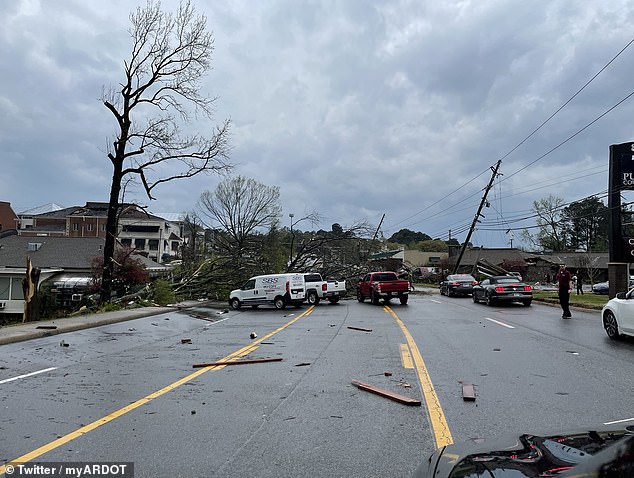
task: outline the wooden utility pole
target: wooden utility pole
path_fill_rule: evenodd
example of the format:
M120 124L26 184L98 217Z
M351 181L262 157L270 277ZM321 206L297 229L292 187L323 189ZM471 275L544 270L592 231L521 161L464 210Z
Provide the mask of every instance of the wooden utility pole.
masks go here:
M377 236L381 226L385 217L385 214L383 214L379 224L376 230L372 240L375 240Z
M484 193L478 209L470 228L466 238L463 244L458 258L455 264L453 271L454 275L456 273L460 265L464 252L479 219L480 215L481 216L485 217L480 213L485 204L488 193L492 186L495 179L498 175L498 170L501 164L501 160L499 160L494 167L491 167L493 173L489 182L484 191Z

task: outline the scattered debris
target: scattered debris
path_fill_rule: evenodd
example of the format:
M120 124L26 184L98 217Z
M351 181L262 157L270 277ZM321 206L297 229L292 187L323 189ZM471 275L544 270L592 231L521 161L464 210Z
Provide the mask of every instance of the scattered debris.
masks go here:
M284 421L292 420L298 418L294 416L291 416L286 418L285 417Z
M158 326L158 323L153 323L155 322L151 323L152 326Z
M63 340L60 342L60 346L65 347L69 347L69 344L67 343Z
M35 328L37 329L57 329L57 326L51 325L40 325Z
M275 343L273 342L260 342L261 345L272 345Z
M136 331L136 329L134 328L129 328L128 331Z
M307 362L301 362L303 363L299 363L295 365L295 367L308 366L312 364Z
M353 379L352 384L362 390L377 394L406 405L413 406L421 406L421 401L408 397L393 393L379 388L363 382Z
M575 351L573 351L567 350L569 351L565 351L568 353L574 355L579 355L579 353Z
M475 390L473 385L471 384L466 383L462 383L462 390L463 400L466 401L475 401L476 399Z
M253 339L257 338L257 335L254 331L250 333L250 338Z
M329 327L336 327L337 324L329 324Z
M192 339L190 338L185 338L181 339L181 344L192 344Z
M271 358L251 359L236 361L223 361L207 363L195 364L194 363L193 368L199 368L215 366L233 365L248 364L268 362L276 362L284 360L282 357L273 357Z
M398 385L404 388L411 388L411 384L410 384L406 382L399 382Z
M493 351L497 351L495 352L500 351L502 350L499 348L494 348Z
M334 415L330 415L331 418L334 418L343 419L343 416Z
M194 411L193 409L191 412L191 415L195 415L196 413L195 409Z
M383 373L385 374L384 375L387 377L392 376L392 372L387 371Z
M219 311L216 312L216 315L220 315L225 314L229 312L226 308L225 310Z
M359 327L348 326L347 328L353 330L355 330L367 332L372 332L372 329L363 328Z

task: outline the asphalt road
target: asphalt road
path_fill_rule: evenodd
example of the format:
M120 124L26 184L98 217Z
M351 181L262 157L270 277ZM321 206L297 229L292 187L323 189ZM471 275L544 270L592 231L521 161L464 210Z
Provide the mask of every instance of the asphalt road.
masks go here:
M0 347L0 463L17 460L55 462L108 461L135 462L135 477L168 475L188 477L204 476L313 477L410 476L421 460L443 443L518 431L543 432L624 420L634 423L633 389L634 341L611 342L602 330L597 312L574 311L573 320L561 320L559 309L539 304L492 307L472 303L469 298L449 298L436 295L413 295L408 305L375 306L351 301L280 311L265 308L223 312L205 308L169 313ZM353 378L424 403L419 407L406 405L352 386ZM192 364L276 357L282 361L197 368ZM474 384L476 401L463 401L462 383Z

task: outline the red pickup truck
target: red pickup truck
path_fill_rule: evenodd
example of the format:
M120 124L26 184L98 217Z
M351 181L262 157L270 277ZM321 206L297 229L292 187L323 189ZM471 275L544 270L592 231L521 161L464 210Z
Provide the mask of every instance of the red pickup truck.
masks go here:
M370 272L364 276L358 285L357 298L359 302L363 302L368 297L373 304L379 304L380 299L384 299L386 303L395 297L399 298L401 304L407 305L410 285L408 280L398 279L396 272Z

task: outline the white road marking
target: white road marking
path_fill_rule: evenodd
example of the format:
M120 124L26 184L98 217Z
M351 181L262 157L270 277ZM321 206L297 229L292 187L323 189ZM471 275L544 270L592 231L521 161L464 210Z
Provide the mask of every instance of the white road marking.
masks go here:
M431 302L432 300L432 302L440 304L444 302L433 299L430 299Z
M614 421L604 423L604 425L609 425L621 423L632 421L634 421L634 418L628 418L630 419L626 419Z
M490 321L507 328L514 329L515 327L497 320L491 318L485 317L485 319Z
M6 383L20 379L39 374L43 373L57 369L57 367L51 367L46 369L45 369L18 376L2 380L0 380L0 384L2 384Z

